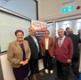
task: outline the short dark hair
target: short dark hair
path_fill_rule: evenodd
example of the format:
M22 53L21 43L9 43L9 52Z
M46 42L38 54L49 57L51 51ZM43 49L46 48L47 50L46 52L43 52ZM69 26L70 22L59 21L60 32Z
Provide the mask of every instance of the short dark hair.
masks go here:
M67 30L71 27L67 27L66 30Z
M49 30L44 31L50 33Z
M15 33L16 36L18 32L21 32L24 36L24 32L21 30L16 30Z

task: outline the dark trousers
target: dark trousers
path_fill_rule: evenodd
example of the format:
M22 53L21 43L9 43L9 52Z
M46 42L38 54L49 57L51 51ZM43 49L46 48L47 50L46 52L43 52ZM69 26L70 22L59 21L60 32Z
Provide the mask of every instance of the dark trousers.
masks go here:
M35 74L39 72L38 61L38 59L30 59L29 63L30 65L31 74Z
M76 57L73 57L72 60L72 68L74 73L78 78L79 76L79 58L80 56Z
M45 56L43 57L44 67L46 69L52 70L53 69L52 58L50 55L48 50L45 51Z
M69 64L68 63L64 63L57 61L56 60L57 66L57 76L62 80L68 80L68 76L69 68Z

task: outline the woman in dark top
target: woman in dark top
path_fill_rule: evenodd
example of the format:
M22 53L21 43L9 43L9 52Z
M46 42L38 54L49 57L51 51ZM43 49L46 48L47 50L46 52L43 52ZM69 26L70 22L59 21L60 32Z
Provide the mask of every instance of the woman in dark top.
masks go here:
M30 58L31 53L28 42L24 40L23 39L24 34L22 30L17 30L15 31L15 35L17 39L17 40L9 44L9 45L7 53L8 59L10 62L13 68L13 72L16 79L17 80L24 80L26 77L26 80L28 80L28 76L27 78L29 71L29 67L28 63Z

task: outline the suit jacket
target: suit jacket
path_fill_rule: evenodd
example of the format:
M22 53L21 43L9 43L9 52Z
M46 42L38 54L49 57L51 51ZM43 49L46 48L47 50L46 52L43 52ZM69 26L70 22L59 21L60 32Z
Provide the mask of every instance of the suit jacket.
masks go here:
M60 46L62 47L59 47L58 42L58 37L55 41L54 49L54 53L56 60L59 60L60 62L67 63L67 59L72 59L73 53L73 45L72 41L70 37L65 37L65 38L62 45Z
M23 52L21 48L17 42L18 41L13 41L15 42L10 43L7 51L7 55L8 59L10 62L12 66L17 68L21 66L19 63L19 62L23 60ZM27 41L23 40L23 43L25 51L26 58L30 59L31 52L30 49L29 45Z
M49 53L51 57L53 56L54 52L54 46L53 39L50 37L49 36L48 48ZM40 44L41 44L42 56L45 56L45 37L41 39Z
M25 41L26 39L29 43L29 44L31 51L31 59L38 59L40 55L41 51L41 50L38 38L35 36L37 40L39 47L39 51L38 53L38 49L36 45L36 44L31 36L30 35L26 37L25 36Z
M71 34L67 35L72 39L73 45L74 54L72 55L75 57L79 57L79 50L80 52L79 48L78 43L80 43L80 39L78 35Z

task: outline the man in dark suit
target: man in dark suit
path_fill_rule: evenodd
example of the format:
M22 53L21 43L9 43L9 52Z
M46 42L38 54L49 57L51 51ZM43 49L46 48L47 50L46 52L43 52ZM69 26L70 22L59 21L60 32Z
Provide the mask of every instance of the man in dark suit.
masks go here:
M30 27L29 30L30 35L26 37L25 36L25 41L26 39L29 43L29 45L31 50L31 54L30 63L29 61L30 65L31 72L33 75L33 80L37 80L36 77L36 73L40 72L39 71L38 64L38 60L40 56L41 52L41 50L38 38L35 36L35 31L33 27Z
M68 36L68 32L67 32L70 27L68 27L67 27L65 32L64 30L64 35L67 36Z
M80 56L80 52L78 44L80 43L80 39L78 35L74 35L72 29L69 28L68 31L68 36L72 39L73 45L73 49L74 51L72 61L72 68L74 73L78 78L79 76L79 62Z
M79 30L78 31L78 35L80 39L80 43L81 41L81 29Z

